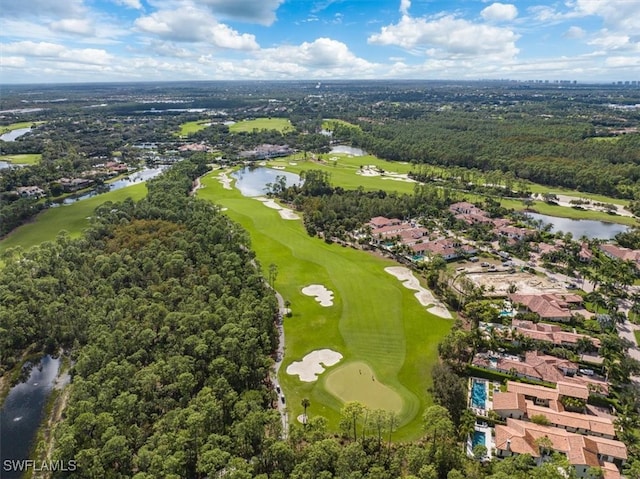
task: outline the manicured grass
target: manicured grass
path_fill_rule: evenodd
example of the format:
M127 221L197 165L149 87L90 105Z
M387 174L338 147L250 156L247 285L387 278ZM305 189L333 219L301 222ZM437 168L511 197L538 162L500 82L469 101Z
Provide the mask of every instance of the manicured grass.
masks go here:
M400 413L403 406L402 397L392 389L381 383L366 363L359 361L355 361L337 368L327 374L325 384L327 390L345 402L352 401L358 401L368 406L371 410L380 409Z
M343 120L337 119L325 119L322 123L322 128L326 130L333 130L335 124L339 124L344 125L361 130L361 126L353 124Z
M36 125L41 124L46 122L43 121L38 121L34 122L18 122L3 126L0 126L0 135L4 134L17 129L26 128Z
M228 208L227 214L250 232L253 248L264 271L273 263L278 269L275 287L291 303L292 317L285 319L286 348L279 378L286 395L291 422L304 411L300 403L303 397L310 399L309 416L319 415L326 416L332 429L338 429L339 412L343 402L326 388L328 377L346 365L359 361L370 367L378 382L402 398L400 418L402 426L396 434L397 439L414 439L422 435L421 414L430 401L427 393L432 365L438 360L437 346L453 323L430 314L417 302L412 292L383 269L396 263L362 251L327 243L317 238L309 237L300 221L284 221L275 210L266 207L254 199L243 197L237 189L224 190L213 172L204 178L198 196ZM308 352L329 347L345 356L340 363L321 375L318 381L308 384L285 372L288 365L303 358ZM302 294L301 289L311 284L321 284L334 292L334 306L322 307L312 298Z
M257 118L257 119L238 122L229 126L229 130L232 132L251 132L254 130L276 130L284 133L295 129L289 120L285 118Z
M184 123L180 125L180 129L178 133L179 136L187 136L202 130L208 127L212 123L208 120L201 120L197 121L193 121Z
M557 217L577 219L586 219L633 226L639 223L634 217L615 215L611 215L604 212L588 210L574 209L574 208L552 205L542 201L536 201L531 208L539 213ZM513 200L501 200L502 206L520 211L525 210L525 206L521 201Z
M84 229L88 226L89 222L88 218L98 206L108 201L118 202L130 197L137 201L146 195L146 186L143 182L135 185L99 195L68 205L48 209L39 214L33 221L18 228L0 241L0 251L19 246L26 250L43 242L54 240L61 231L67 231L71 237L79 237Z
M14 164L34 165L40 163L42 156L41 154L15 154L13 155L0 155L0 161L8 162Z
M640 331L638 330L634 330L634 335L636 340L636 344L639 345L640 345Z

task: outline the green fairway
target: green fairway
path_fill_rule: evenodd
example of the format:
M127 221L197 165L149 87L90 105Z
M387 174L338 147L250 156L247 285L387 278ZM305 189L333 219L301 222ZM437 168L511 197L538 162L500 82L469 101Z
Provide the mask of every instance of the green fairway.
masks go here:
M285 372L288 366L313 351L327 348L343 354L343 360L331 369L331 375L357 361L365 363L380 384L377 389L395 409L401 403L400 419L402 426L396 435L397 439L411 439L419 437L422 431L421 414L430 401L427 393L432 365L438 360L437 346L453 323L429 314L417 301L411 292L383 269L396 263L362 251L327 243L317 238L308 237L301 221L283 220L277 212L254 199L243 197L237 189L225 190L216 177L219 173L215 172L204 177L197 195L228 209L227 214L249 231L254 249L265 273L270 263L277 266L276 289L291 303L292 317L285 319L286 348L279 378L286 395L291 420L302 413L301 398L308 398L312 404L308 411L309 416L320 415L327 417L332 428L338 429L339 411L343 404L341 393L334 394L325 386L330 374L322 373L316 382L303 382ZM334 293L333 306L324 308L312 297L302 294L302 288L312 284L323 285ZM331 381L339 383L351 374L348 367Z
M336 186L351 189L362 187L366 190L380 190L412 194L416 183L400 181L399 175L404 175L411 171L414 165L406 162L389 162L370 155L362 156L352 156L334 153L330 154L319 155L316 160L304 159L302 153L268 162L269 166L280 167L290 172L297 173L311 169L319 169L330 173L332 183ZM541 201L535 201L534 210L542 214L566 218L595 220L632 226L638 224L636 219L628 216L612 215L602 211L582 210L564 206L551 205ZM583 193L573 190L549 189L541 185L529 184L533 192L553 192L585 198L606 203L612 203L624 205L628 202L599 195ZM526 207L522 201L499 198L494 198L501 202L502 206L522 212ZM484 195L451 190L451 197L464 198L476 202L484 201ZM380 176L365 176L358 174L362 166L372 165L384 171Z
M229 130L232 132L252 132L255 130L276 130L284 133L295 130L289 119L283 118L257 118L257 119L238 122L229 126Z
M146 196L146 186L143 182L135 185L99 195L68 205L47 209L41 213L31 222L19 227L0 241L0 252L13 247L20 246L25 250L46 241L54 240L61 231L66 231L73 237L79 237L84 229L88 226L89 222L88 218L98 206L108 201L118 202L130 197L136 201Z
M178 133L179 136L187 136L202 130L208 127L212 122L208 120L201 120L199 121L193 121L184 123L180 125L180 129Z
M353 401L358 401L368 406L371 410L380 409L400 413L403 406L403 399L396 391L381 383L367 364L360 361L355 361L335 369L328 374L325 381L325 389L344 402Z
M40 163L42 156L41 154L16 154L12 155L0 155L0 161L4 161L13 164L33 165Z

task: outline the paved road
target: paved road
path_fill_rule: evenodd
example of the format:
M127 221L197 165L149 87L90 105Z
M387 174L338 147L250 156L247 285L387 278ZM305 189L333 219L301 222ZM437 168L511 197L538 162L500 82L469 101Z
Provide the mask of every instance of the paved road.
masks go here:
M278 375L284 356L285 340L283 324L283 320L287 311L284 305L284 301L282 297L278 292L274 290L278 303L279 309L277 327L279 336L277 349L276 352L276 359L272 373L272 381L278 397L277 402L278 411L280 412L282 423L282 430L283 438L286 439L288 435L288 430L289 426L288 421L288 413L286 403L282 401L285 397L278 380Z

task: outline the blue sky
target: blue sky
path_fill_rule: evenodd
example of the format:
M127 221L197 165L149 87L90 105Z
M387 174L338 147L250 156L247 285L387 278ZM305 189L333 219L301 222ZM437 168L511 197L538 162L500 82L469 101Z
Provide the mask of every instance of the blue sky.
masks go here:
M269 79L520 79L577 80L581 82L605 82L617 80L640 80L640 0L526 0L494 2L487 0L70 0L5 0L0 11L0 83L119 81Z

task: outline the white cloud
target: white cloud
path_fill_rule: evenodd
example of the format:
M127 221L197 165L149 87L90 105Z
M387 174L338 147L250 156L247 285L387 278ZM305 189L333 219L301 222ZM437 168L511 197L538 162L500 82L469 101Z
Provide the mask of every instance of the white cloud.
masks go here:
M142 9L142 5L140 1L141 0L111 0L116 4L135 9Z
M240 21L270 25L276 20L276 10L285 0L193 0L194 3L208 6L214 14L219 15L226 18Z
M23 42L16 42L2 45L2 49L3 53L17 54L26 56L45 57L56 57L66 50L65 46L58 44L43 42L21 41Z
M53 16L62 17L76 17L85 12L82 0L66 0L62 1L50 0L31 0L27 1L21 0L8 0L2 2L2 17L32 17L36 16L43 17Z
M24 57L16 56L10 56L0 55L0 66L4 68L23 68L26 64L26 60Z
M481 15L485 20L495 22L505 21L509 21L513 20L517 17L518 13L517 9L514 5L510 4L505 4L496 2L487 7L481 11Z
M2 52L7 53L14 54L25 57L33 57L37 58L63 60L75 63L90 64L106 64L114 60L114 56L102 49L70 49L63 45L45 42L38 42L24 41L5 44L2 45Z
M347 68L355 72L360 69L372 69L374 65L365 60L358 57L351 52L346 44L329 38L319 38L311 42L305 42L296 46L291 46L287 45L274 48L263 49L258 53L257 58L263 59L275 65L286 63L298 65L310 69L334 69Z
M576 26L571 26L565 33L564 35L566 38L575 39L583 38L586 34L586 31L580 27Z
M242 50L252 50L258 48L254 35L246 34L241 34L224 24L218 23L212 15L206 11L190 6L175 11L163 10L155 12L148 16L138 18L135 22L136 28L143 32L155 35L161 39L179 42L204 42L222 48Z
M69 33L77 35L93 35L95 31L91 21L86 18L82 19L64 19L52 22L49 26L52 30L63 33Z
M395 45L408 49L422 49L433 48L432 52L457 55L479 55L492 54L507 58L515 56L518 52L515 42L520 36L508 29L489 25L477 24L449 15L433 20L404 16L399 23L383 27L380 33L369 37L368 42L372 44L385 45Z
M400 12L404 15L408 15L409 14L408 11L411 6L411 0L401 0L400 5L400 9L399 7Z
M608 52L615 51L635 51L640 53L640 43L632 40L630 36L626 34L613 31L613 32L603 28L591 41L587 42L591 45L594 45Z
M590 15L594 15L602 17L606 27L622 30L626 32L636 32L640 30L640 2L633 0L604 0L600 1L594 0L575 0L575 12L584 16Z

